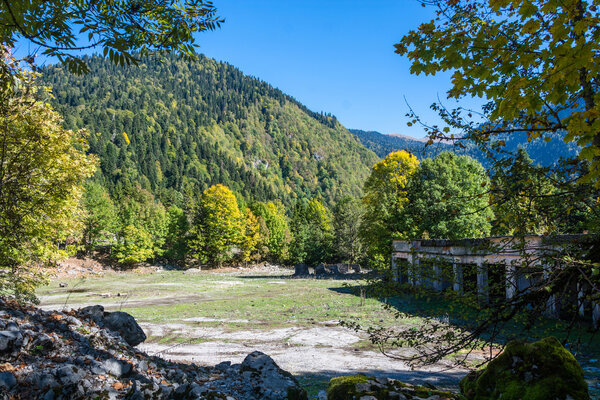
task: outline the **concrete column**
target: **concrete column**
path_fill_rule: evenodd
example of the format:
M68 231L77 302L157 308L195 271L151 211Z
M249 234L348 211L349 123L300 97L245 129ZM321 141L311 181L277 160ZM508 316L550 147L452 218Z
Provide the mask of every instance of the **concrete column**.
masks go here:
M407 281L410 285L414 286L414 264L413 266L414 256L410 253L407 258L407 272L406 270L407 276Z
M593 308L592 315L592 320L594 329L599 329L600 327L600 304L596 303Z
M434 290L438 291L442 291L443 282L442 281L442 267L436 263L433 267L433 286Z
M518 283L516 269L515 265L511 264L507 264L505 267L506 275L506 299L512 299L515 295L517 291L518 287Z
M477 270L477 289L478 295L481 299L485 301L489 301L489 297L488 274L488 269L487 265L483 261L483 259L476 260Z
M546 311L546 313L550 316L554 317L558 317L558 312L556 299L554 294L547 300ZM544 280L548 279L550 275L551 271L552 265L548 264L544 264L543 267L543 274Z
M399 277L398 264L396 260L396 257L392 255L391 262L391 264L392 278L395 283L398 283L399 281Z
M462 265L458 263L453 263L452 265L454 276L453 285L453 289L454 291L459 293L463 293L463 276Z
M581 283L578 283L577 286L578 292L577 296L578 308L579 316L583 317L585 313L584 301L585 297L582 287Z
M421 287L423 283L422 279L422 275L420 259L418 257L414 257L412 265L413 267L413 277L414 285L417 286Z

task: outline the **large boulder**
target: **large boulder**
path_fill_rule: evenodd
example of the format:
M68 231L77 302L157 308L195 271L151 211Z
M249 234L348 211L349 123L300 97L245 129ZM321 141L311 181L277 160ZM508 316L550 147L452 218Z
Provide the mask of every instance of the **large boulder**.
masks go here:
M309 275L309 269L308 265L304 264L296 264L295 266L295 270L294 275L297 276L302 276Z
M99 325L117 333L131 346L135 346L146 340L146 336L143 330L137 323L134 317L127 313L119 311L115 312L105 312L103 305L94 305L92 306L84 307L78 311L79 315L91 319Z
M386 378L374 377L370 377L360 374L356 375L344 376L331 379L326 392L328 400L345 400L349 399L364 400L400 400L423 399L440 400L444 399L448 400L461 399L462 397L458 394L438 390L432 387L427 387L407 384L399 381Z
M460 383L461 391L468 399L487 400L516 400L520 399L535 400L557 399L562 400L589 400L588 387L581 367L571 353L563 347L556 338L548 337L537 342L527 343L520 341L513 341L508 344L502 354L492 361L484 369L468 374Z
M338 273L343 274L347 274L349 271L349 264L344 263L341 263L337 264Z
M257 383L255 387L260 398L266 400L282 400L286 399L293 400L307 400L307 393L290 373L281 369L270 356L258 351L254 351L247 356L241 364L240 371L244 374L248 374L253 381Z
M327 271L324 264L318 264L318 265L314 267L314 274L317 275L324 275L328 272Z
M335 275L338 275L339 273L338 265L336 264L330 264L325 267L327 273Z
M137 323L133 316L124 312L117 311L108 313L105 314L103 322L105 327L111 330L118 332L125 341L132 346L136 346L146 340L147 337L142 329Z

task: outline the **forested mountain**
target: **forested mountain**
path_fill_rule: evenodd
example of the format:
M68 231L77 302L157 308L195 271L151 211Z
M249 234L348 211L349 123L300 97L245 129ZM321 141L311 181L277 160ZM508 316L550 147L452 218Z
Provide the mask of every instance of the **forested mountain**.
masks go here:
M154 193L167 205L187 196L194 197L209 186L220 183L253 200L280 199L289 205L297 198L320 196L329 204L345 195L359 195L364 181L378 158L332 116L312 112L294 99L260 80L245 75L233 66L201 56L199 62L189 62L171 56L163 60L145 59L137 66L118 67L99 57L87 59L91 72L85 75L73 75L61 66L49 66L41 69L43 83L53 88L55 108L64 116L66 128L87 128L90 132L90 151L100 156L102 182L116 199L130 187L138 185Z
M467 146L463 148L446 143L435 143L426 147L426 141L401 135L388 135L373 131L366 131L351 129L349 130L358 137L364 146L376 153L379 157L383 158L391 152L399 150L406 150L416 155L420 158L431 158L444 151L451 151L461 155L468 155L477 160L485 166L490 166L489 162L481 151L472 143L462 142ZM535 164L550 166L557 162L561 157L566 158L575 156L579 150L574 143L565 143L559 133L552 136L549 141L537 140L527 141L527 134L523 132L517 132L509 135L499 135L496 139L505 141L504 151L514 152L521 147L525 149Z

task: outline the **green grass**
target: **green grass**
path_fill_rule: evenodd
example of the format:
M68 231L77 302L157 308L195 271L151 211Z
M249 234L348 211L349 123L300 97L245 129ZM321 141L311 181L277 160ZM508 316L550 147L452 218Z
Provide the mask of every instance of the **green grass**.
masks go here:
M51 281L49 285L37 290L43 304L76 308L86 304L102 304L109 310L119 309L128 312L140 321L159 324L170 323L186 323L193 325L199 323L185 320L191 318L204 318L212 320L201 322L202 326L219 327L228 330L245 330L249 328L267 329L298 326L308 326L330 321L333 325L340 319L359 319L363 323L378 323L382 319L390 322L391 312L383 310L378 299L367 298L361 306L360 297L348 292L344 285L348 281L313 279L282 279L278 277L244 277L229 275L206 274L186 275L178 271L151 274L119 273L83 279L60 280L68 284L67 288L60 288L57 281ZM117 292L127 296L116 297ZM110 292L112 297L102 297ZM353 280L353 285L362 283Z

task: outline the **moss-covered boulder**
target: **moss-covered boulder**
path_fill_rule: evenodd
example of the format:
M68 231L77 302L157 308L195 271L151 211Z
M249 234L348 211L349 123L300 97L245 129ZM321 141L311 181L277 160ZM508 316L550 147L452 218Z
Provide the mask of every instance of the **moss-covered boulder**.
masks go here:
M406 384L402 382L385 378L379 378L369 377L360 375L345 376L334 378L330 380L327 390L327 400L406 400L419 399L442 400L453 400L464 399L461 395L426 387Z
M556 338L549 337L534 343L527 343L520 341L514 341L509 343L502 354L492 361L482 370L470 373L460 383L461 391L468 399L487 400L517 400L521 399L534 400L562 399L577 400L589 400L588 387L581 367L571 353L563 347Z

